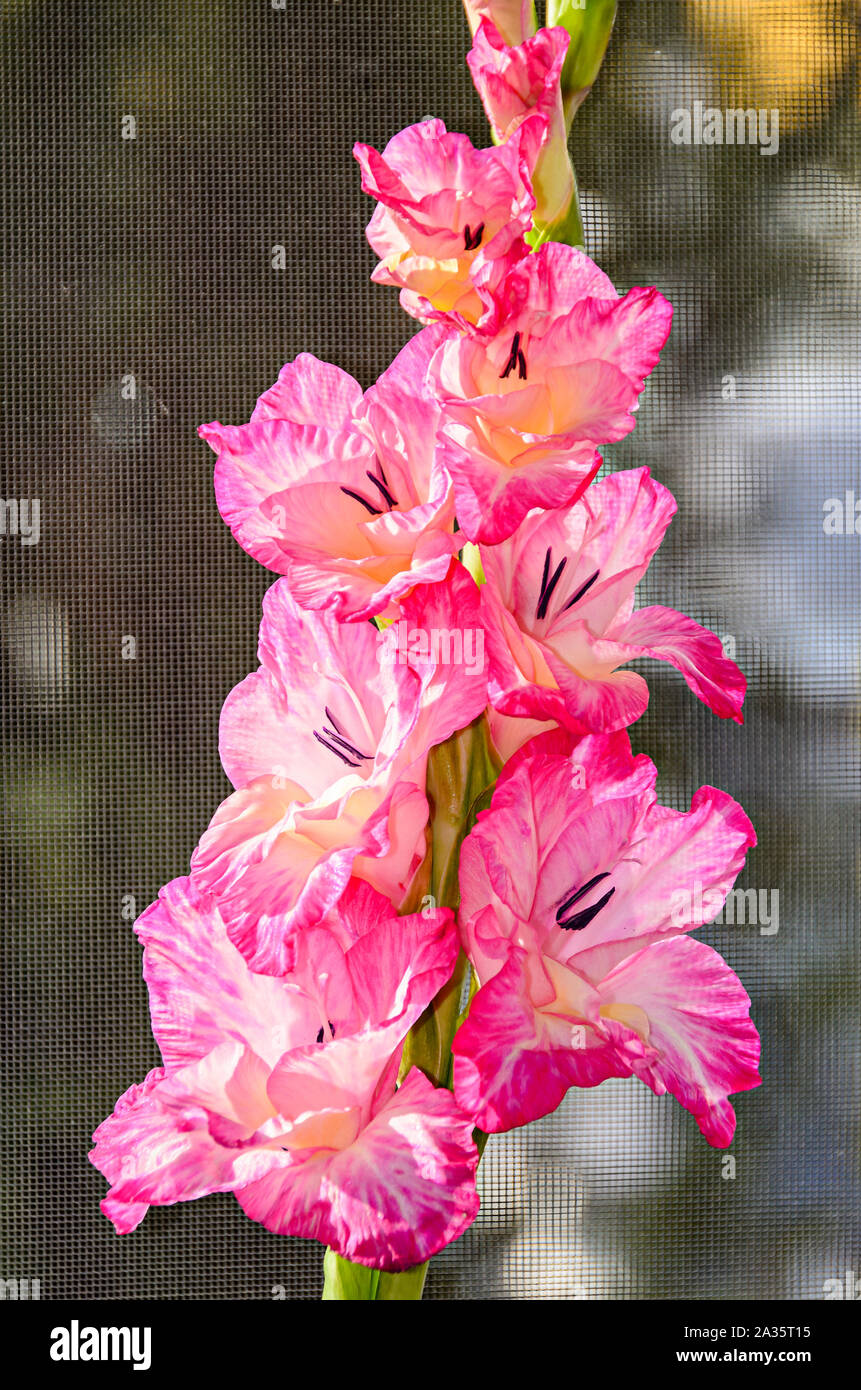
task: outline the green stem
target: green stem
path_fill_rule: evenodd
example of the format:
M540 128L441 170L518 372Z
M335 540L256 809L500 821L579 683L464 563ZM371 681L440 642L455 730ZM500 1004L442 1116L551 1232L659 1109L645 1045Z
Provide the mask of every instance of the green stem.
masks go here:
M335 1253L332 1249L327 1249L324 1258L324 1286L322 1296L322 1301L375 1301L381 1276L380 1271L351 1263Z
M428 1262L399 1274L380 1272L379 1281L376 1297L377 1301L421 1301L428 1266Z
M459 905L458 867L460 846L471 825L476 801L495 780L498 773L490 752L484 716L430 751L428 760L427 793L431 808L431 893L437 905L449 907L456 912ZM404 1076L416 1065L437 1084L451 1085L451 1046L456 1028L469 967L466 957L461 951L452 976L410 1032L405 1045L400 1076Z
M579 199L579 191L572 164L573 188L570 202L563 216L554 223L547 225L536 225L528 239L534 250L547 241L564 243L582 250L585 245L585 238Z
M428 753L427 794L430 807L430 893L436 905L458 910L459 902L458 873L460 846L500 769L491 751L486 721L483 715ZM416 1065L438 1085L451 1086L451 1046L459 1021L465 984L469 976L469 962L461 951L453 975L410 1031L405 1043L400 1079ZM323 1300L420 1301L427 1272L427 1263L400 1273L384 1273L352 1264L329 1249L325 1257Z

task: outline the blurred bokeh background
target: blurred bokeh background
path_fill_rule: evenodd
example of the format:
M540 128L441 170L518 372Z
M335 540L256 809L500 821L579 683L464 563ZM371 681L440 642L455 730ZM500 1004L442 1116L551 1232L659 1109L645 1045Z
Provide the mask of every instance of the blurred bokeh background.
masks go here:
M200 421L242 422L286 359L309 350L371 383L414 329L390 291L372 286L363 229L370 213L350 151L357 138L381 146L400 127L432 114L485 145L486 125L463 64L468 35L458 0L63 0L0 0L3 212L2 497L30 503L1 537L3 757L1 1278L40 1278L42 1298L317 1298L321 1281L319 1246L269 1235L225 1196L151 1212L135 1235L118 1238L97 1208L105 1185L86 1160L91 1132L124 1089L157 1061L131 921L187 860L227 785L216 754L218 710L228 690L254 666L260 598L272 578L241 552L218 517L211 488L212 455L194 433ZM652 668L652 704L633 737L659 764L661 798L682 808L702 781L724 787L745 805L761 837L738 886L756 889L759 919L703 929L745 981L764 1040L763 1087L740 1098L732 1164L707 1147L684 1111L632 1080L574 1094L546 1121L490 1143L482 1168L483 1212L472 1230L432 1265L427 1298L823 1298L826 1282L860 1270L857 633L861 571L861 183L858 75L859 4L827 0L623 0L607 62L572 134L591 252L620 288L656 283L677 308L670 344L643 397L637 431L607 455L608 467L648 464L678 498L679 515L641 593L713 626L750 678L745 727L717 722L667 668ZM778 110L779 147L673 143L680 108Z

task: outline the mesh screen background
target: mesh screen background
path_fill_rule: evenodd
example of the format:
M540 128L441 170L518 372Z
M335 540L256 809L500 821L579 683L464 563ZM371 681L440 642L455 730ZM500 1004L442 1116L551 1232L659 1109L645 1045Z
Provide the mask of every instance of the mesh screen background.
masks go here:
M394 292L372 286L364 227L370 212L350 151L357 138L381 147L396 130L430 113L487 144L485 121L463 65L468 35L457 0L248 0L199 3L3 0L0 55L3 83L3 497L42 500L39 544L3 536L3 823L1 1277L39 1277L43 1298L243 1299L320 1296L320 1247L266 1233L227 1195L151 1212L135 1235L119 1239L97 1208L105 1183L86 1161L91 1132L122 1091L158 1061L130 920L186 862L227 785L216 756L218 711L228 690L254 666L260 599L272 577L241 552L216 514L210 452L194 434L201 420L243 421L286 359L309 350L371 383L412 331ZM606 453L610 466L647 463L677 497L680 511L640 597L681 608L731 641L750 681L745 728L727 727L699 705L674 673L651 668L652 707L632 734L659 765L661 799L682 808L702 781L726 788L745 805L761 838L738 885L779 895L779 927L717 925L702 930L743 978L764 1040L764 1087L739 1098L734 1179L679 1106L631 1080L571 1094L554 1116L490 1144L481 1172L482 1212L473 1229L432 1264L426 1298L822 1298L824 1281L861 1268L858 1147L857 648L860 537L823 531L826 500L861 493L858 459L861 187L855 5L752 0L737 43L714 27L726 5L623 0L609 58L572 136L592 253L620 287L656 283L677 308L671 343L647 388L634 435ZM669 115L698 101L781 109L780 148L673 145Z

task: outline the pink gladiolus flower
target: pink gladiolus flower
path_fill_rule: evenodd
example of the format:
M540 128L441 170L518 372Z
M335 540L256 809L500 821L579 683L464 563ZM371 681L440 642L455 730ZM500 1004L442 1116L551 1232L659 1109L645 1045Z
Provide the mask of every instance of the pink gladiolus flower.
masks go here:
M561 75L570 40L563 26L544 28L513 47L489 18L479 23L467 64L491 125L495 141L504 143L519 135L536 199L536 220L546 226L564 217L574 190L574 178L567 147L567 131L561 86Z
M534 5L533 0L464 0L464 6L471 33L474 36L482 20L486 18L497 28L507 44L514 45L520 44L534 33L536 28Z
M249 424L241 426L204 425L198 431L218 455L214 484L220 512L245 550L270 569L289 577L292 593L305 608L331 608L339 618L355 621L396 609L397 601L415 585L443 580L458 543L454 536L452 490L435 445L439 407L424 384L429 357L442 340L442 329L430 329L412 339L364 398L358 383L337 368L304 353L283 368L276 385L261 396Z
M352 876L369 881L395 903L402 901L425 854L428 807L424 789L427 751L476 718L487 703L486 672L451 663L450 653L429 649L427 661L412 666L390 651L386 637L366 624L339 624L330 616L301 611L283 581L277 582L265 597L259 653L262 666L228 696L221 721L221 759L238 790L219 807L191 860L196 885L216 896L232 939L256 970L279 974L293 966L296 931L333 909ZM478 587L456 560L447 582L416 589L402 605L403 620L410 630L434 634L457 628L481 629Z
M718 637L686 616L664 607L633 608L635 588L659 545L677 505L670 493L643 468L614 474L593 485L571 509L531 513L509 540L480 550L487 583L482 591L487 619L491 701L503 714L558 721L577 731L608 732L630 725L644 713L650 693L642 675L618 668L635 657L648 657L668 662L679 670L694 693L718 715L740 722L746 682L739 668L726 657Z
M481 984L455 1042L455 1095L484 1131L507 1130L553 1111L571 1085L592 1086L609 1077L637 1075L657 1094L671 1093L690 1111L711 1145L728 1145L736 1120L727 1095L758 1085L759 1036L749 1018L749 1000L734 974L710 947L683 934L699 922L686 903L703 901L707 921L718 913L755 837L749 818L727 794L710 787L700 787L687 814L657 804L654 789L656 770L647 757L632 758L627 734L589 735L577 742L563 731L539 736L512 759L500 778L490 806L464 843L460 860L461 931Z
M135 1229L151 1205L173 1204L215 1192L233 1191L247 1214L274 1232L317 1238L358 1263L395 1271L421 1262L463 1232L479 1206L474 1181L477 1158L469 1123L446 1090L436 1090L416 1069L395 1089L401 1046L411 1024L451 974L458 947L448 909L396 918L388 902L366 885L353 883L335 915L305 932L295 972L287 979L254 975L228 939L216 906L185 880L175 880L143 915L136 927L145 944L144 968L163 1065L126 1093L96 1133L91 1159L112 1185L101 1207L121 1234Z
M633 427L638 398L667 338L673 309L656 289L635 288L619 298L608 278L581 251L549 242L512 269L500 291L504 325L492 334L449 335L441 341L430 364L430 380L444 408L443 455L454 482L458 521L469 539L494 544L510 536L530 509L564 507L577 499L601 465L596 445L623 438Z
M363 190L379 201L367 229L368 242L381 259L371 278L378 283L401 287L401 307L424 323L442 317L460 327L484 322L489 311L485 296L480 298L474 278L499 283L508 267L528 252L524 237L530 227L535 203L519 136L499 147L475 150L466 136L448 132L442 120L433 119L411 126L395 135L381 154L368 145L356 144L353 153L361 165Z

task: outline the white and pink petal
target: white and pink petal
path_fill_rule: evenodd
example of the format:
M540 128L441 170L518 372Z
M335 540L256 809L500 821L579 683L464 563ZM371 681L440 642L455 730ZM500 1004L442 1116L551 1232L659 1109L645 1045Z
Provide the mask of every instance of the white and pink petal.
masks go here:
M478 1156L472 1137L472 1123L447 1090L436 1090L423 1074L415 1069L348 1147L333 1151L311 1149L283 1169L245 1187L236 1194L245 1212L273 1232L315 1238L355 1263L391 1271L404 1270L423 1262L463 1233L477 1215L479 1201L474 1182Z

